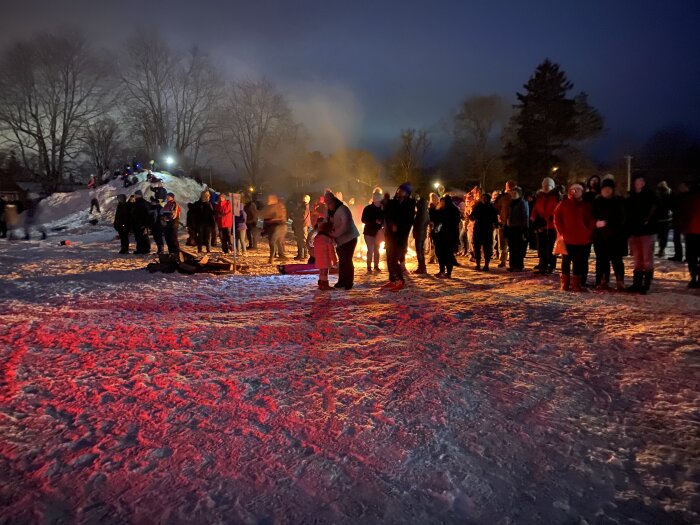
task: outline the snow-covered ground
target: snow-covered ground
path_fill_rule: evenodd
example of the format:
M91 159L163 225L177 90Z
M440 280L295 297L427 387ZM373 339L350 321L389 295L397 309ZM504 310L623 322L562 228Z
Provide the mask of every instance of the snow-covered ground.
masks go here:
M387 274L366 276L360 268L353 291L318 292L315 276L281 276L267 263L264 246L247 256L251 274L222 276L147 273L148 256L118 256L107 214L97 226L85 226L82 214L68 222L65 213L52 219L71 227L42 241L0 241L0 523L223 523L268 524L447 523L502 524L525 523L699 523L700 514L700 294L686 288L687 269L679 264L661 260L652 292L646 296L610 293L559 293L555 277L514 276L496 269L490 275L459 267L451 281L412 276L407 289L394 293L378 290Z

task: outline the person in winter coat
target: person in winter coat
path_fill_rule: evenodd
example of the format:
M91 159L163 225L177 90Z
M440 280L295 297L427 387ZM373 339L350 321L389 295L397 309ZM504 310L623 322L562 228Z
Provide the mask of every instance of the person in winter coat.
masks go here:
M690 186L689 192L685 193L679 204L679 224L686 241L686 256L690 277L689 288L694 289L700 288L700 183L696 183Z
M224 254L228 254L231 249L236 249L232 247L232 231L233 223L232 206L230 202L222 192L214 208L215 219L220 235L222 250Z
M665 252L668 241L669 232L671 227L671 210L673 204L671 190L665 181L660 181L657 186L657 202L656 215L657 239L659 247L657 257L665 257Z
M274 257L286 260L284 243L287 231L287 212L283 202L280 201L276 195L268 195L267 204L262 210L261 215L264 221L264 231L268 236L270 254L269 255L269 263L273 264Z
M416 205L416 214L413 225L413 235L415 243L416 254L418 262L418 266L414 273L417 274L426 274L427 272L425 257L425 245L428 232L427 232L430 221L428 205L428 201L424 198L418 198Z
M430 209L430 220L433 225L433 239L435 246L435 251L439 266L439 272L435 277L442 278L451 278L454 262L454 252L459 240L460 231L459 230L461 217L459 209L449 195L442 196L437 207Z
M196 209L194 203L190 202L186 204L188 209L187 213L186 224L186 228L188 233L188 237L186 240L186 246L197 246L197 236L198 226L196 213Z
M164 238L168 248L168 253L172 255L178 253L180 249L178 238L179 223L181 214L181 208L175 199L175 194L169 191L166 195L166 202L161 211L161 216L164 224L163 229Z
M491 202L491 195L483 192L480 202L475 205L470 215L470 220L474 221L474 226L472 238L473 251L475 259L477 272L481 270L481 255L483 251L484 261L483 271L488 272L493 250L493 238L494 230L498 225L498 213L495 207Z
M303 199L296 203L292 210L292 228L297 245L297 254L294 259L297 260L305 260L308 256L308 252L306 246L306 241L309 229L311 226L311 218L309 205L310 199L310 195L304 195Z
M630 251L634 261L633 284L627 288L628 292L645 294L649 289L653 279L654 263L654 247L656 235L656 212L658 205L658 200L655 192L646 185L645 177L639 175L634 178L632 185L632 190L626 202L625 214Z
M523 199L522 188L516 187L510 190L511 197L510 208L507 221L507 232L508 250L510 251L508 272L522 272L524 269L524 263L527 247L527 235L529 224L529 211L527 202Z
M332 226L330 222L319 222L314 240L313 249L314 265L320 272L318 284L319 289L324 290L331 290L328 277L330 269L338 263L335 248L335 242L331 235L331 230Z
M215 215L214 210L210 202L210 195L209 191L205 190L201 194L199 200L193 204L193 209L196 218L195 220L197 228L197 243L198 253L202 253L204 247L206 252L210 254L211 248L211 234L212 230L215 226Z
M549 177L545 177L542 182L542 189L537 194L533 208L530 217L531 223L536 231L539 262L535 268L539 274L551 274L554 270L556 266L557 256L553 253L553 249L556 238L556 232L553 219L554 211L560 200L560 195L555 186L554 180Z
M382 209L382 201L383 195L381 190L375 190L372 196L372 202L364 208L361 217L361 221L364 225L363 235L367 248L367 273L372 272L372 266L374 263L374 271L379 272L380 244L378 240L378 233L382 230L384 221L384 213Z
M126 196L120 193L117 197L117 205L113 225L119 236L121 247L119 254L129 254L129 232L131 228L131 218L130 207L126 200Z
M567 254L562 257L561 270L561 290L584 291L584 277L586 269L595 227L591 204L583 200L583 187L579 184L572 184L569 188L568 197L561 201L555 209L554 218L554 225L559 235L563 237L566 248ZM573 277L571 274L573 265Z
M161 215L162 207L159 201L155 197L151 197L149 202L150 224L150 230L157 248L157 253L162 255L164 244L162 218Z
M251 195L250 201L245 205L244 209L246 216L246 236L248 244L247 249L257 250L258 232L258 208Z
M593 175L587 180L585 192L582 199L586 202L592 203L595 199L600 193L601 181L599 175Z
M500 251L500 262L498 266L500 268L505 267L508 260L508 247L506 233L507 226L510 209L511 198L510 190L516 187L515 181L508 181L505 186L505 191L493 202L498 212L499 216L498 239L498 243Z
M624 268L623 257L627 251L624 230L624 198L615 195L615 180L606 178L601 184L601 190L599 195L593 202L593 215L595 220L594 243L596 258L596 274L595 285L598 290L609 290L610 274L610 268L611 264L616 280L616 289L620 291L624 290Z
M354 271L353 256L357 243L359 232L356 227L353 220L351 210L338 198L329 191L326 191L324 197L332 225L331 232L331 236L335 240L338 259L338 280L334 288L343 288L350 291L354 284ZM318 242L318 238L314 242Z
M235 247L237 255L246 255L246 244L247 218L245 210L242 206L240 209L240 213L234 217L235 239Z
M674 251L674 255L668 258L669 261L682 262L683 260L683 240L681 220L682 210L681 212L682 204L689 191L689 185L682 181L678 186L676 192L672 194L671 199L673 237Z
M388 200L384 208L385 212L385 240L387 264L389 275L389 282L383 286L396 292L405 286L401 264L407 249L408 237L415 218L415 201L411 198L412 188L411 184L407 182L400 185L393 199Z
M148 233L151 226L151 212L149 203L143 197L142 190L137 190L134 194L135 199L131 208L131 223L134 234L136 246L135 254L149 254L151 249L151 245Z

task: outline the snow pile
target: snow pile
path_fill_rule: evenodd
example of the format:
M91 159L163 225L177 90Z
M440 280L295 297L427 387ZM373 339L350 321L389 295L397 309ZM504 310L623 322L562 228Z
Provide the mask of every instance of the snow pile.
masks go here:
M43 200L40 204L39 211L39 220L47 230L59 230L74 234L79 234L105 227L112 228L112 223L117 205L117 195L122 194L129 196L134 194L138 189L143 192L144 198L148 199L154 194L151 190L151 183L146 180L147 172L143 172L135 176L139 179L136 184L124 189L122 179L113 180L94 189L84 189L69 193L56 193ZM154 176L161 180L163 185L168 192L173 192L182 208L182 222L186 220L187 208L186 203L198 200L201 192L207 187L191 179L176 177L167 173L155 172ZM100 213L89 214L92 198L97 198L100 206ZM94 226L89 223L90 219L98 219L98 225Z

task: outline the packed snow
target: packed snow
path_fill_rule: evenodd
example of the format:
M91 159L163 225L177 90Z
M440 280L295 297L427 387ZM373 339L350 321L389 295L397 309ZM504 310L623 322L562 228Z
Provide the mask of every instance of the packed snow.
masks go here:
M103 208L97 225L87 224L90 192L55 195L43 217L50 223L48 240L0 242L0 399L0 523L168 523L323 524L698 523L700 517L700 294L686 288L686 267L660 259L651 293L645 296L617 293L576 294L558 291L557 276L475 272L464 258L452 281L414 275L398 294L379 290L387 273L366 275L359 265L354 290L319 292L315 276L279 275L267 261L266 245L246 255L248 274L215 275L149 274L144 269L152 257L116 254L119 247L110 226L116 193L134 193L113 183L95 190ZM191 180L171 178L163 183L182 203L197 197L202 188Z

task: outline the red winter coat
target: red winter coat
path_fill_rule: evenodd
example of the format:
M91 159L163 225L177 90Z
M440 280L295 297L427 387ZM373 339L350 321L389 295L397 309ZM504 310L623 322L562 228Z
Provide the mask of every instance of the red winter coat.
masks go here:
M220 198L215 207L215 215L217 226L220 228L232 228L233 224L233 219L231 202Z
M335 242L328 234L319 234L315 236L313 248L314 252L315 266L319 269L330 269L333 265L337 263L337 259L334 246Z
M537 193L535 204L531 213L530 220L535 224L537 229L540 229L542 221L546 221L545 229L554 229L554 212L559 202L559 195L555 189L546 193L541 191Z
M563 237L566 244L575 245L584 245L591 244L593 239L593 233L595 230L595 220L593 216L591 203L587 202L574 200L567 198L559 203L554 212L554 224L557 231Z

